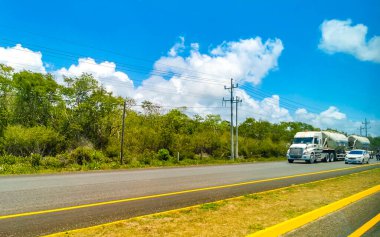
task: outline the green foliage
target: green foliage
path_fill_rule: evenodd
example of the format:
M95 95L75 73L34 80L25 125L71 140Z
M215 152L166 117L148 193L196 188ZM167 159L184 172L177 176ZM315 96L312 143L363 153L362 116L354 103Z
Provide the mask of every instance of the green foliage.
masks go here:
M117 97L103 88L93 76L88 74L64 78L65 85L58 85L52 75L26 71L14 72L12 68L0 64L0 173L35 172L42 169L54 169L81 170L132 167L199 164L214 163L228 163L230 154L230 124L218 115L211 115L188 117L185 107L172 110L162 115L160 106L148 101L142 101L142 113L131 109L136 103L133 99ZM290 143L296 132L308 130L320 130L308 124L297 122L283 122L275 124L248 117L239 127L239 162L258 160L269 160L283 158ZM124 136L124 165L119 164L123 104L126 100L126 112ZM370 138L373 149L380 148L380 138Z
M30 158L31 166L35 168L39 166L40 166L41 161L42 157L40 154L31 154Z
M0 164L4 164L11 165L17 164L16 163L18 159L18 157L13 155L2 155L4 156L0 156Z
M221 203L205 203L207 204L202 204L199 208L202 210L209 211L213 211L217 210L222 206L224 205Z
M58 157L52 157L49 156L41 158L40 162L40 166L44 167L46 169L51 169L64 168L65 166L65 164L63 160L62 160Z
M57 132L50 128L43 126L39 126L28 128L24 127L20 125L13 125L9 126L5 129L3 141L3 148L6 153L16 155L23 156L27 156L33 153L43 155L55 154L61 150L62 146L63 137Z
M61 99L59 95L59 87L58 85L50 74L33 73L28 71L22 71L17 73L13 74L13 79L14 97L15 95L14 101L13 122L28 127L42 125L47 126L52 115L52 111L53 103L58 101Z
M89 147L78 147L70 153L70 159L72 160L79 165L83 165L91 162L92 161L95 154L95 150Z
M120 144L117 143L117 141L113 141L115 142L110 142L110 143L106 148L104 152L104 154L108 157L112 158L116 158L120 156Z
M171 158L170 153L167 149L160 149L157 154L158 159L162 161L167 161Z
M370 141L370 150L377 152L379 150L380 152L380 137L368 137Z

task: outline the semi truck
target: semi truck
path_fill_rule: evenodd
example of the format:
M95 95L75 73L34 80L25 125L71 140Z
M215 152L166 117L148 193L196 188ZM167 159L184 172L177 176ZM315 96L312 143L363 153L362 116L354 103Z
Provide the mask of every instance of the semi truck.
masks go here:
M348 138L343 134L338 133L334 132L324 131L309 131L305 132L298 132L294 137L293 142L289 148L287 152L287 158L289 163L293 163L295 159L304 161L308 163L313 163L319 161L332 162L338 160L343 160L346 155L346 151L348 148Z

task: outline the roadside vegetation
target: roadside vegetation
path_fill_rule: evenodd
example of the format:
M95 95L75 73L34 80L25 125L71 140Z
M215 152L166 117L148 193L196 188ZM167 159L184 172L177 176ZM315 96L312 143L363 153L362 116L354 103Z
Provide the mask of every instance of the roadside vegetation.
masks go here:
M0 64L0 174L13 174L58 171L65 170L88 170L175 165L221 163L229 163L230 151L230 123L222 120L220 116L211 114L203 117L199 115L189 117L186 113L186 107L167 110L149 101L138 104L131 98L123 98L115 96L100 85L91 75L85 74L78 77L66 77L62 85L57 83L51 74L32 73L28 71L14 72L12 68ZM282 122L278 124L272 124L266 121L259 121L248 117L239 127L239 162L263 160L283 159L290 141L296 132L307 130L319 130L310 125L298 122ZM120 143L122 123L123 102L126 101L127 109L125 122L124 163L120 165ZM379 145L380 138L376 138Z
M183 209L134 218L109 224L71 231L52 235L51 237L69 236L73 237L90 236L107 236L111 237L124 236L244 236L274 225L334 202L380 184L380 168L321 181L292 186L287 188L262 193L252 194L241 197L210 203L200 205Z

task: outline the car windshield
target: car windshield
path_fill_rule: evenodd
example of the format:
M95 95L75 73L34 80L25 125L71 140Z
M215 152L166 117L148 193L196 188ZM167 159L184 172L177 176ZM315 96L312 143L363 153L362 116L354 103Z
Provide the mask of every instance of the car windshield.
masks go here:
M313 138L311 137L305 137L301 138L294 138L293 143L294 144L311 144L313 140Z
M349 154L363 154L363 151L355 150L352 151L351 150Z

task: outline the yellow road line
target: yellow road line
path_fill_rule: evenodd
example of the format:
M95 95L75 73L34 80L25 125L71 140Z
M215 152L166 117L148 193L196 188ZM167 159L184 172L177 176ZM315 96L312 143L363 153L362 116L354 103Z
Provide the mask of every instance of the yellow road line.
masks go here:
M376 215L376 216L366 223L351 234L347 237L357 237L361 236L367 232L370 229L374 226L379 222L380 222L380 213Z
M103 227L114 225L130 220L137 220L151 217L159 215L164 215L177 213L183 211L187 211L195 209L193 208L198 208L202 206L202 205L214 203L216 204L221 203L228 201L232 201L240 199L246 196L238 196L234 197L207 203L198 204L181 208L173 209L165 211L148 214L134 217L122 220L115 221L87 227L71 230L56 233L50 234L44 237L52 237L61 235L70 232L70 234L81 232L87 230ZM284 187L258 192L253 194L260 195L275 192L305 185L323 182L336 179L339 177L333 177L325 179L321 180L318 180L310 182ZM366 170L356 173L348 174L351 175L358 174L370 171Z
M145 218L154 216L161 215L171 214L183 211L188 211L206 204L215 203L219 203L232 200L240 199L245 196L237 196L239 197L235 197L206 203L198 204L181 208L173 209L166 211L159 212L143 215L130 218L111 222L101 224L93 226L86 227L78 229L71 230L50 234L43 237L51 237L58 236L67 232L74 233L80 232L91 229L95 228L104 227L117 224L122 223L128 220L137 220ZM263 194L278 191L283 190L290 187L281 187L283 188L279 188L261 192L255 193L256 194ZM299 186L297 185L293 185L292 187ZM314 181L317 182L319 181Z
M371 166L376 166L380 164L369 164L371 165L355 166L356 167L343 168L314 172L306 173L295 175L274 178L244 182L232 184L216 186L187 190L167 193L151 195L139 197L122 199L95 203L79 205L53 209L22 213L0 216L0 220L5 219L28 216L51 213L56 212L66 211L84 208L121 203L141 200L157 198L177 195L196 192L220 189L234 187L246 185L266 182L280 180L288 179L298 177L309 176L311 175L329 173L339 171L355 169Z
M296 229L321 217L338 210L350 204L368 196L380 191L380 185L371 188L343 199L307 213L286 221L265 229L254 233L247 236L251 237L272 236L279 236Z

